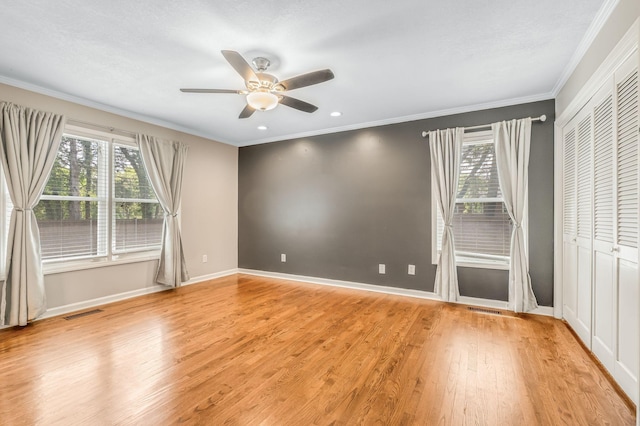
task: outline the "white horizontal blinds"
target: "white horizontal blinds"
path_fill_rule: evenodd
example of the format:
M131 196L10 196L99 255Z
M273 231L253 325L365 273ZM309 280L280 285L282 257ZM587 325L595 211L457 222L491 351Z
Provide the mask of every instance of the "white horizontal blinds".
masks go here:
M564 233L570 235L575 235L577 231L576 212L576 205L577 201L576 194L576 132L574 127L570 131L565 134L564 147L564 163L563 167L564 171L564 196L563 205L564 203L563 213Z
M638 229L638 143L639 122L638 117L638 71L636 70L616 85L617 103L618 108L617 117L617 136L618 140L617 149L617 195L618 243L630 247L637 247Z
M118 253L159 247L161 243L164 214L150 183L143 165L139 150L135 147L122 144L114 144L113 153L113 197L112 222L113 226L112 241L112 248L114 253Z
M64 134L54 166L40 201L34 210L39 226L43 260L52 259L65 259L104 256L107 250L106 242L107 230L106 216L107 210L107 191L106 186L108 175L106 160L107 142L79 136Z
M475 257L485 259L490 259L496 257L504 258L509 256L511 233L511 225L509 215L505 210L502 195L500 191L493 140L477 142L465 143L462 150L459 183L453 222L453 229L457 255L465 257Z
M578 152L577 161L577 233L579 237L591 238L592 234L591 225L592 214L591 197L591 181L592 177L591 162L592 125L591 120L591 116L588 116L578 123L578 133L577 148Z
M612 95L608 95L595 109L594 114L594 237L598 240L613 243L614 239L614 209L613 190L614 186L613 157L614 136L613 127L613 102Z

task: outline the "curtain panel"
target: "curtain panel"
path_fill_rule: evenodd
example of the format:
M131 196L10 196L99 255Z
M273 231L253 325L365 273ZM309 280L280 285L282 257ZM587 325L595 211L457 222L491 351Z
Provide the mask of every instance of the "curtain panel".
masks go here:
M9 193L13 206L7 239L6 279L2 287L0 297L0 320L3 325L18 325L23 326L35 319L46 311L46 300L42 268L40 239L38 226L33 209L38 202L46 184L54 163L60 144L65 120L64 116L20 106L10 103L0 102L0 155Z
M537 301L532 289L529 271L529 262L522 222L528 198L528 174L531 128L531 118L507 121L492 124L499 182L505 205L513 224L513 228L510 247L509 288L508 295L509 308L515 312L528 312L538 307Z
M455 255L455 246L452 225L458 185L464 128L429 131L429 139L433 189L444 224L441 251L438 261L434 288L434 292L439 295L445 301L456 301L460 298L459 291Z
M178 287L189 278L184 257L178 217L178 212L181 200L183 172L188 147L182 143L173 141L167 141L138 133L137 140L143 162L153 188L164 212L164 219L160 260L156 274L156 282L167 286Z

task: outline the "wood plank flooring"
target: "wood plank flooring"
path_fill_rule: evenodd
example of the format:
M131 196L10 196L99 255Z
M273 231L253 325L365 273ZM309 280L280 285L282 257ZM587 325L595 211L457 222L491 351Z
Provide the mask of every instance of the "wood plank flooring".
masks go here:
M473 312L459 305L242 275L233 276L102 306L103 312L68 320L58 317L36 322L24 328L0 331L0 425L154 425L177 424L230 425L466 425L634 425L635 414L562 322L539 316L498 316Z

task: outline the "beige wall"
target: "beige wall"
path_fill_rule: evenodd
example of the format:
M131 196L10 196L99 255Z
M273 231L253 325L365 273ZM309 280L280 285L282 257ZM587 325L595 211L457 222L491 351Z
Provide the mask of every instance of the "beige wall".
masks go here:
M557 116L562 115L564 111L612 50L640 15L640 0L621 0L616 7L569 79L556 97L556 112Z
M166 139L178 140L190 146L184 173L182 207L182 235L187 265L191 278L197 278L237 268L237 208L238 148L228 145L106 112L6 85L0 84L0 100L66 115L70 119L135 132L140 132ZM142 289L154 286L153 280L157 260L46 275L45 280L49 308L53 308ZM201 261L204 254L208 256L207 264Z

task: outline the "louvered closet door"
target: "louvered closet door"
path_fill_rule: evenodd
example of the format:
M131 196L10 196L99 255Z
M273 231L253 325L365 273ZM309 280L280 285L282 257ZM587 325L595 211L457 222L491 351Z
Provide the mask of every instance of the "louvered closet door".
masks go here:
M616 334L615 329L616 313L615 264L614 245L615 217L615 162L614 95L614 81L612 77L591 101L589 107L593 109L594 131L594 150L593 219L593 318L592 351L609 371L613 372L615 363Z
M614 253L616 258L617 292L617 343L616 363L613 376L632 399L638 403L638 367L640 354L639 347L640 334L638 325L640 307L638 285L638 255L639 185L638 181L639 159L638 152L640 119L639 121L638 57L635 55L616 72L615 79L616 113L616 217Z
M576 322L574 328L578 335L589 348L591 348L592 297L591 291L592 287L592 247L593 229L592 214L593 210L592 195L593 168L592 164L593 148L593 128L592 111L587 108L577 115L577 186L576 190L577 198L577 290Z
M576 317L577 309L577 225L576 162L577 151L576 120L574 119L563 128L563 316L572 326L577 323Z

